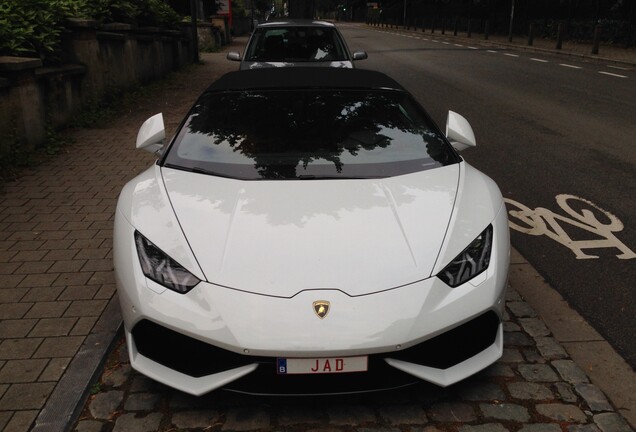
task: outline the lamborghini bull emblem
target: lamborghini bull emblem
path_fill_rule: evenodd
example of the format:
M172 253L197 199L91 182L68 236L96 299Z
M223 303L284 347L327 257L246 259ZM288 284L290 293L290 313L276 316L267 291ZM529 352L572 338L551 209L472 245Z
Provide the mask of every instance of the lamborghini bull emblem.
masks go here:
M313 309L316 315L321 319L325 318L328 313L330 309L330 303L331 302L319 300L321 301L317 301L313 302Z

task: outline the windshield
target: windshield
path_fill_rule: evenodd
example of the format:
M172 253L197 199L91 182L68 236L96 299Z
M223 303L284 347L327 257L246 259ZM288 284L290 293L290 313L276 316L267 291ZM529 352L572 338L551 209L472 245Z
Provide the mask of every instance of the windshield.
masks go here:
M242 179L382 178L430 169L458 162L459 158L429 118L408 94L399 91L339 90L270 90L266 91L236 91L204 94L196 103L163 161L164 166L190 170L226 177Z
M343 61L348 60L346 49L337 32L334 28L312 27L269 27L261 29L257 29L251 39L244 60L254 62L308 62Z

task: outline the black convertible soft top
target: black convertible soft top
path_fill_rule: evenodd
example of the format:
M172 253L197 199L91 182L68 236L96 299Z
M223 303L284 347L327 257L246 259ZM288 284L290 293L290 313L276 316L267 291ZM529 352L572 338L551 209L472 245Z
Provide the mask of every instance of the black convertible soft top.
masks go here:
M394 80L381 72L368 70L330 67L282 67L278 68L268 68L238 71L231 72L224 75L212 84L206 91L213 92L233 90L288 89L308 89L312 88L325 89L388 89L404 91L403 87Z

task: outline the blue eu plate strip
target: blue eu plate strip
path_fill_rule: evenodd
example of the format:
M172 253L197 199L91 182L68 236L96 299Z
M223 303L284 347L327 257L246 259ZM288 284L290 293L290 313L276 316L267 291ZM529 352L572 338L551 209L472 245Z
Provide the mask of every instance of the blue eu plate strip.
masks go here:
M277 373L280 374L287 374L287 359L283 358L278 358L277 361Z

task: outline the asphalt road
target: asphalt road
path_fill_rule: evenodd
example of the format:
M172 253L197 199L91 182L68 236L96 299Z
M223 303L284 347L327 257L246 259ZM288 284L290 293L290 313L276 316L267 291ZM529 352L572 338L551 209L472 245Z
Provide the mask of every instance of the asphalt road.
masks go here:
M357 63L358 67L380 70L393 77L416 96L440 127L444 128L447 110L459 112L469 120L476 134L478 147L461 153L467 161L493 178L499 185L509 205L513 244L556 290L636 369L636 158L636 70L556 55L499 49L479 45L477 40L470 46L449 36L411 33L411 37L369 27L345 24L340 27L351 49L365 49L370 59Z

